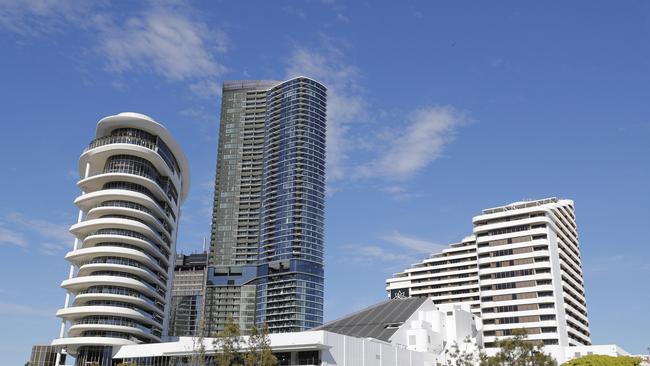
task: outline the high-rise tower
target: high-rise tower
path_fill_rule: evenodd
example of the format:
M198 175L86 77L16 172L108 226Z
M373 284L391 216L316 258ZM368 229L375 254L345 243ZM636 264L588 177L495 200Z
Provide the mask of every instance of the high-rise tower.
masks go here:
M323 251L325 171L326 91L323 85L309 78L298 77L287 81L234 81L224 83L223 89L217 170L205 311L206 328L209 335L222 330L228 316L232 316L244 331L254 324L267 323L272 333L304 330L323 324Z
M484 324L483 339L487 348L495 348L497 339L512 335L513 330L522 328L527 331L529 339L539 341L550 348L585 345L591 345L578 237L573 200L549 198L547 199L516 202L508 205L483 210L482 214L473 218L473 233L460 244L455 244L441 253L436 254L387 280L387 290L391 296L431 297L435 303L455 303L466 302L471 304L473 312L480 314Z
M79 209L78 222L69 229L75 237L74 247L65 257L71 264L69 277L60 284L66 291L65 306L56 313L62 320L61 335L51 343L75 356L77 365L98 364L102 366L110 366L111 346L130 344L159 342L167 327L177 230L181 203L187 195L189 187L189 171L186 159L178 144L164 127L149 117L135 113L122 113L101 119L97 124L96 137L80 157L79 166L81 195L74 202ZM65 335L66 322L69 326Z

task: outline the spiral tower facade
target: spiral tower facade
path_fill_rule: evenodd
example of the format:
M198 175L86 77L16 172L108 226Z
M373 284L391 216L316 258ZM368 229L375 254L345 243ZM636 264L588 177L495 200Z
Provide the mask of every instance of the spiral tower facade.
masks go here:
M111 346L133 344L159 342L167 327L171 284L174 267L175 244L181 205L189 189L189 173L186 158L178 145L166 129L148 116L134 113L122 113L101 119L97 124L96 137L79 158L80 179L77 183L83 193L74 202L79 209L78 222L69 229L75 237L74 247L65 257L71 264L69 278L60 284L66 291L65 306L56 313L62 320L61 335L51 343L76 356L78 365L96 362L102 366L110 362Z

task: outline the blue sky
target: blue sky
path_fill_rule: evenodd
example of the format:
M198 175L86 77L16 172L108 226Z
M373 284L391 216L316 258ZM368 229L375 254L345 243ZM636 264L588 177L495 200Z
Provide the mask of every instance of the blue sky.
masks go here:
M633 353L645 352L648 342L650 290L650 246L645 229L650 219L650 60L650 4L642 1L612 2L590 1L558 2L507 1L493 2L344 2L331 1L115 3L27 1L0 0L0 153L0 252L0 351L8 365L27 361L32 343L49 343L59 332L54 312L64 303L64 291L57 286L68 274L63 257L74 241L66 231L76 218L76 160L93 135L99 118L124 111L144 112L165 124L185 150L191 166L192 188L183 210L178 247L187 252L200 250L202 238L208 235L217 144L220 82L232 79L283 79L300 73L320 80L329 86L328 187L326 226L326 320L385 299L384 279L471 232L471 218L485 208L523 199L555 196L574 199L576 206L593 343L616 343Z

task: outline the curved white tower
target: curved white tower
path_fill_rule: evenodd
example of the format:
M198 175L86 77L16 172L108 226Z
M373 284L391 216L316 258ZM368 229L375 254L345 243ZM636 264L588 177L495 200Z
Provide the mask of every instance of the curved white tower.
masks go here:
M78 366L97 361L102 366L110 361L111 346L117 345L159 342L166 326L177 231L181 203L187 195L189 184L188 164L181 149L166 129L148 116L135 113L122 113L101 119L97 124L96 137L79 158L80 179L77 183L83 193L74 202L79 209L78 222L69 229L75 237L74 248L65 257L71 264L69 278L60 284L67 291L65 305L56 315L62 319L61 336L51 343L76 356ZM69 326L65 336L66 322Z

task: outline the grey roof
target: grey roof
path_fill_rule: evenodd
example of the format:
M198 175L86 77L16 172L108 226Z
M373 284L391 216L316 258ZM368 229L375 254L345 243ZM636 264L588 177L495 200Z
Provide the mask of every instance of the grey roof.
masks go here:
M372 306L357 312L315 328L312 330L323 330L345 335L363 338L373 338L388 342L392 336L397 330L428 298L414 298L396 299L392 299Z

